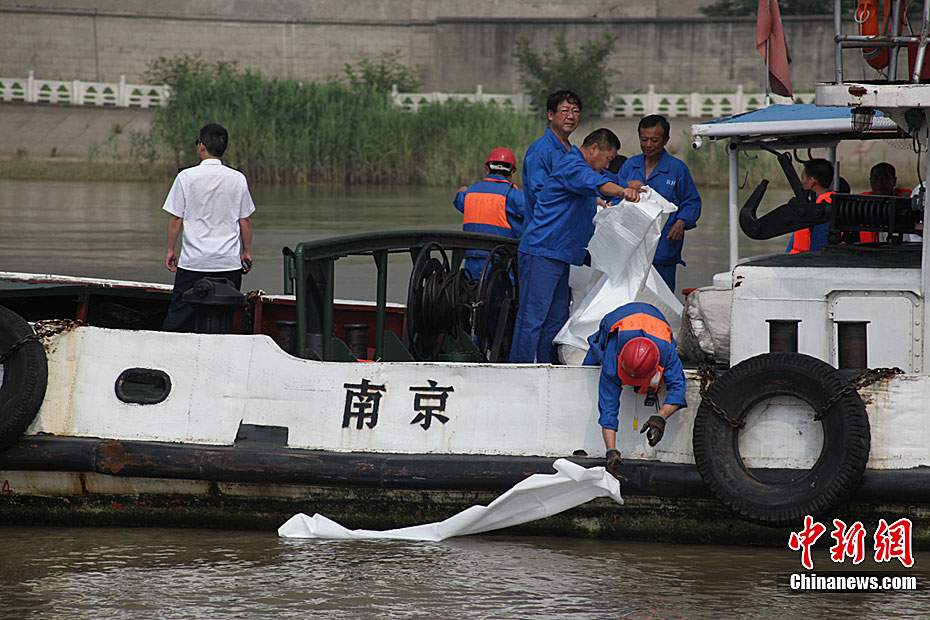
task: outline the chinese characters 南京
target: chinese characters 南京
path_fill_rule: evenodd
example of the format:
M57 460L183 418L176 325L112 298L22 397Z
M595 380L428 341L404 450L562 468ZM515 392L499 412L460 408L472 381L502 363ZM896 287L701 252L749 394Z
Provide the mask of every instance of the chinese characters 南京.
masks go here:
M360 430L367 426L373 429L378 423L382 398L387 394L386 384L374 384L367 378L358 383L344 383L346 392L342 423L342 428L349 428L354 417L356 430ZM445 413L450 394L455 391L453 386L440 386L437 381L428 378L426 386L410 386L409 391L414 392L412 407L415 415L409 424L419 424L423 430L428 430L434 419L445 425L450 419Z

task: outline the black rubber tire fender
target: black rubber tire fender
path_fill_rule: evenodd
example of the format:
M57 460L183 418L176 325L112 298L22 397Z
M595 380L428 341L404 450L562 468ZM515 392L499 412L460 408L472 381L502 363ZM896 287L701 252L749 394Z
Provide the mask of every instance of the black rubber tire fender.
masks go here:
M870 428L865 406L858 394L854 391L842 396L820 420L823 432L823 445L819 456L811 469L789 481L763 481L746 468L739 451L740 429L731 427L704 398L696 415L693 430L693 444L695 461L701 476L712 492L724 505L751 521L772 526L787 526L802 523L805 515L823 515L850 496L863 478L870 451ZM817 412L848 383L830 364L808 355L792 353L768 353L744 360L719 377L708 390L707 396L736 421L744 421L754 406L768 398L783 395L791 395L805 401Z
M36 340L30 340L6 359L3 363L3 372L0 387L0 451L4 450L20 436L33 421L44 399L48 380L48 372L46 354L43 344ZM0 354L7 352L12 346L26 336L34 333L33 329L22 317L5 307L0 306Z

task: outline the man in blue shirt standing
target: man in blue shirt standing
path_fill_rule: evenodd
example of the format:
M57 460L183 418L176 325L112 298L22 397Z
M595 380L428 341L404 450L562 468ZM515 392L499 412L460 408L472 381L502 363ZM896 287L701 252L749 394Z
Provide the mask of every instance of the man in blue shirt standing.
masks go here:
M530 220L538 195L555 165L571 148L569 137L580 121L582 106L579 96L572 91L561 90L550 95L547 101L547 112L549 124L543 136L530 145L523 159L522 178L527 207L526 222Z
M602 172L620 148L620 140L608 129L601 128L586 136L581 148L573 147L557 164L539 194L531 221L526 225L518 252L518 270L520 297L509 361L516 363L552 363L556 358L552 341L568 318L570 299L568 280L569 266L583 264L587 245L594 232L593 218L597 208L597 199L600 195L621 197L631 201L639 201L639 191L612 183Z
M607 470L617 476L616 467L623 463L615 444L618 430L619 402L624 384L632 386L656 407L656 411L643 426L640 432L645 433L650 446L655 446L663 437L667 418L686 405L686 381L671 328L660 311L650 304L634 302L619 307L605 316L601 321L597 332L588 338L589 349L583 365L601 365L598 392L599 423L607 451ZM662 406L658 406L658 391L663 382L668 390Z
M453 204L463 215L463 231L498 235L515 239L519 239L522 233L525 207L523 192L511 181L511 177L516 168L516 160L514 154L508 148L500 147L495 149L489 154L485 166L489 174L480 181L457 192ZM468 250L465 255L465 269L471 279L480 279L489 251L477 250Z
M695 184L685 163L669 154L665 148L669 140L670 126L666 119L659 115L649 115L639 121L638 132L642 153L627 160L621 168L618 176L620 184L635 188L647 185L679 208L676 212L670 215L664 227L654 256L653 265L671 290L675 290L677 264L685 264L681 258L685 230L694 229L701 213L701 199Z

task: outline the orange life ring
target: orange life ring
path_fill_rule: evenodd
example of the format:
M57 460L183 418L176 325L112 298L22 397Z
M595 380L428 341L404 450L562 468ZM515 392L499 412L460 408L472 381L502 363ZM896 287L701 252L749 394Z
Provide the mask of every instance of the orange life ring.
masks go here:
M882 23L879 28L879 15L878 0L859 0L855 16L855 20L859 27L859 34L865 36L889 35L892 27L892 21L891 0L883 0L884 7ZM879 70L886 68L889 63L889 47L876 47L874 48L863 48L863 56L870 66ZM898 35L902 33L906 15L902 6L902 14L899 20Z

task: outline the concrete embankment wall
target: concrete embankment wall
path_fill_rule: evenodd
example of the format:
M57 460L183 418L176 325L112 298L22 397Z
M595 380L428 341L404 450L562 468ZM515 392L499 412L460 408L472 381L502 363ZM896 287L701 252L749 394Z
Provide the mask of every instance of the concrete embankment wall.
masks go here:
M524 36L538 52L550 49L559 36L573 48L611 32L619 36L616 49L609 59L613 89L624 92L644 90L653 83L659 92L727 92L742 83L748 92L764 89L764 64L755 49L755 18L710 19L697 16L700 3L677 0L625 3L602 0L478 0L474 2L375 0L301 2L282 0L257 3L235 2L210 3L182 0L148 3L137 0L46 0L26 5L16 0L0 0L0 18L5 36L0 39L0 76L24 76L32 69L40 79L118 81L120 74L139 84L151 62L161 57L200 54L205 61L234 61L270 76L315 80L343 73L345 64L399 49L403 63L420 67L424 91L469 91L481 84L486 92L522 92L521 77L513 59L514 42ZM815 81L833 78L832 18L826 16L785 17L785 31L795 59L791 74L796 91L811 92ZM863 62L849 63L851 79L861 76ZM849 59L857 59L858 51L849 50Z
M42 159L59 157L74 158L96 157L110 159L128 155L133 132L148 133L155 110L133 108L98 108L87 106L77 106L11 103L0 103L0 157L23 156Z

